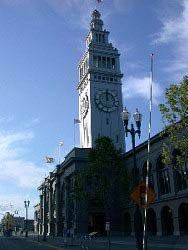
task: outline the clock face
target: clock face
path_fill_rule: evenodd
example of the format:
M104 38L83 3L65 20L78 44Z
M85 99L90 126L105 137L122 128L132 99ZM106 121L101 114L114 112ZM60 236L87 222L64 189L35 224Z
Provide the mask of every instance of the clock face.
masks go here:
M101 91L97 93L95 100L98 107L100 109L105 112L112 112L116 109L119 104L119 103L117 95L112 92L113 91L107 90L103 90L105 91Z

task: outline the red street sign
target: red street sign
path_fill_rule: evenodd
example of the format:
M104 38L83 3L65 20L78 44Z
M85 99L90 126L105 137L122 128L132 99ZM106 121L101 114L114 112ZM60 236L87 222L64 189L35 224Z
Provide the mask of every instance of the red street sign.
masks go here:
M141 181L133 190L130 196L130 198L134 201L142 208L148 207L150 203L154 202L155 200L156 195L153 189L149 187L147 189L147 204L145 203L146 187L145 181Z

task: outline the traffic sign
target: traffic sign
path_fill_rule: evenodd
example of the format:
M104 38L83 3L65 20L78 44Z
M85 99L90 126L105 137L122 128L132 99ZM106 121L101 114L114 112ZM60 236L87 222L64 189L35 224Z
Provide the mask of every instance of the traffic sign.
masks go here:
M131 193L130 198L134 201L142 208L148 207L150 203L154 202L155 200L156 194L152 188L148 187L147 190L147 204L145 203L146 187L145 181L141 181L133 190Z

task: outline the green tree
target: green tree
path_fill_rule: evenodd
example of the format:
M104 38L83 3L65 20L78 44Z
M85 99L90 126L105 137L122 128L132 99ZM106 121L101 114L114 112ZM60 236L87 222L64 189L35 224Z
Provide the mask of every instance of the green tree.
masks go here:
M4 215L4 216L2 220L2 223L6 229L12 228L13 227L15 223L14 224L14 219L13 215L8 212Z
M166 101L164 104L160 104L159 106L163 121L165 125L165 129L163 133L167 135L169 139L168 143L164 144L163 151L163 162L170 165L174 159L180 166L183 163L188 162L188 76L184 76L183 80L178 84L174 84L170 85L170 87L165 90L165 95ZM179 153L175 155L175 160L172 156L171 151L172 147L174 149Z
M129 183L123 158L123 154L118 150L115 147L112 141L109 137L99 137L95 143L95 147L90 150L89 155L88 167L79 173L77 175L76 183L75 187L76 193L78 199L83 199L96 201L104 210L107 219L113 222L113 216L115 212L114 210L120 207L124 200L125 204L125 198L128 191Z

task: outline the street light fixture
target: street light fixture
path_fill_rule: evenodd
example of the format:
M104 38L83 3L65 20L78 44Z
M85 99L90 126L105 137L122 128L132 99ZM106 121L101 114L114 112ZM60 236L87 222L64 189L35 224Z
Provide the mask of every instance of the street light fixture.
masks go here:
M26 221L25 226L26 228L24 229L26 229L25 233L25 237L28 237L28 208L30 204L30 201L29 200L25 200L24 203L26 210Z
M133 123L131 123L131 128L128 127L130 117L130 113L128 111L126 107L125 107L121 115L123 120L126 137L128 136L128 132L129 134L130 132L132 141L133 159L133 163L134 161L133 168L133 188L137 185L139 180L137 164L136 160L135 141L135 137L137 133L138 135L139 139L140 138L141 132L141 128L142 116L141 112L140 114L137 108L136 111L133 115L133 117L136 123L137 129L135 129ZM139 210L139 206L136 204L135 206L134 223L135 234L137 246L138 249L141 250L143 249L142 242L143 235L142 228L142 218Z

